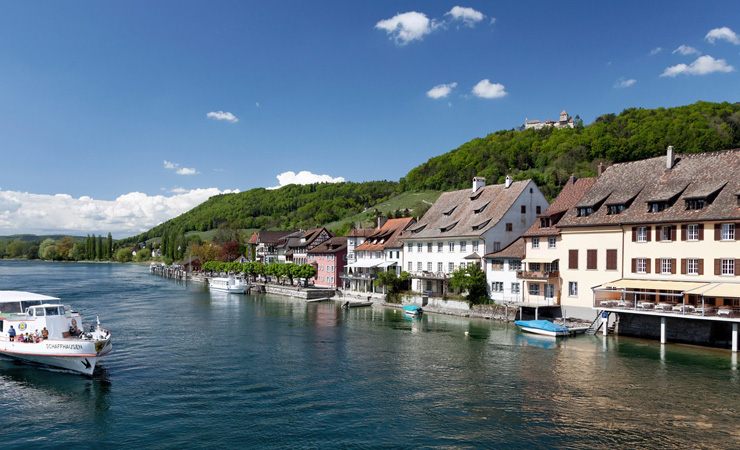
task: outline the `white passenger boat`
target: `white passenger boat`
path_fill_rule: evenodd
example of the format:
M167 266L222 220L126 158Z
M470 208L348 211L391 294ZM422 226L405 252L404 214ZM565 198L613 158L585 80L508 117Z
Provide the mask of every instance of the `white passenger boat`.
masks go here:
M91 375L98 361L112 350L111 336L109 331L101 328L98 318L96 326L83 324L81 314L62 304L59 298L21 291L0 291L0 354L22 360L56 367ZM48 335L46 339L37 337L44 334Z
M233 276L221 277L210 278L209 285L210 290L231 293L245 294L248 286L246 281L241 278L237 278Z

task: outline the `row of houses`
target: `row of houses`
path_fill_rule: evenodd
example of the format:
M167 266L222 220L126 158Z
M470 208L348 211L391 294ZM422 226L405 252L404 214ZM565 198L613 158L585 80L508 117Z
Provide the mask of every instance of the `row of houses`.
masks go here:
M740 230L740 149L700 154L678 154L670 146L665 156L599 167L597 177L581 179L572 176L551 205L532 180L514 181L508 176L503 184L487 185L484 178L474 177L471 189L443 193L423 217L380 221L374 229L354 229L345 237L334 237L324 228L297 233L259 232L249 242L257 246L258 259L313 263L319 268L316 285L363 293L385 293L373 283L380 271L409 272L412 292L428 297L445 297L450 295L448 281L455 270L473 264L485 269L491 300L563 307L570 317L594 318L595 311L723 320L740 318L740 242L736 233Z

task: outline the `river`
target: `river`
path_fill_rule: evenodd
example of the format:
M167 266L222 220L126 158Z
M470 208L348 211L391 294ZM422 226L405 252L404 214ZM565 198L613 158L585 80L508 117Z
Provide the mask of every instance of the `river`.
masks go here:
M48 448L94 446L101 448L561 448L740 448L740 379L736 356L726 351L616 337L586 336L558 340L521 334L512 324L431 314L410 321L397 309L380 307L344 310L334 303L305 303L301 300L269 295L244 296L211 293L201 285L180 283L150 275L146 266L110 264L74 264L0 261L0 289L30 291L59 297L92 321L99 313L102 325L112 331L114 351L101 361L93 378L36 367L0 357L0 405L3 448Z

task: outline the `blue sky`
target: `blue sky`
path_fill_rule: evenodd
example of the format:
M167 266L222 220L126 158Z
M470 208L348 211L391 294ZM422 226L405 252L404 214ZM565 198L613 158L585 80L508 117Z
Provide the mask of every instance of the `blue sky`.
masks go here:
M4 2L0 22L0 235L18 232L108 233L120 238L144 230L191 208L215 193L315 180L396 180L428 158L448 151L473 138L521 125L525 119L555 119L563 108L590 123L598 115L634 107L668 107L704 100L740 102L740 9L736 2L591 2L569 3L390 1L354 2L196 2L192 1L62 2Z

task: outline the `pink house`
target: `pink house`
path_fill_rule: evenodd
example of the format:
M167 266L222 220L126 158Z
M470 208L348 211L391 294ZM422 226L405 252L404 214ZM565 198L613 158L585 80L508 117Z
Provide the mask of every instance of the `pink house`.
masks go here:
M317 267L317 274L314 280L314 286L335 289L341 288L341 279L339 275L343 273L347 259L347 236L343 237L334 237L327 240L307 251L308 263Z

